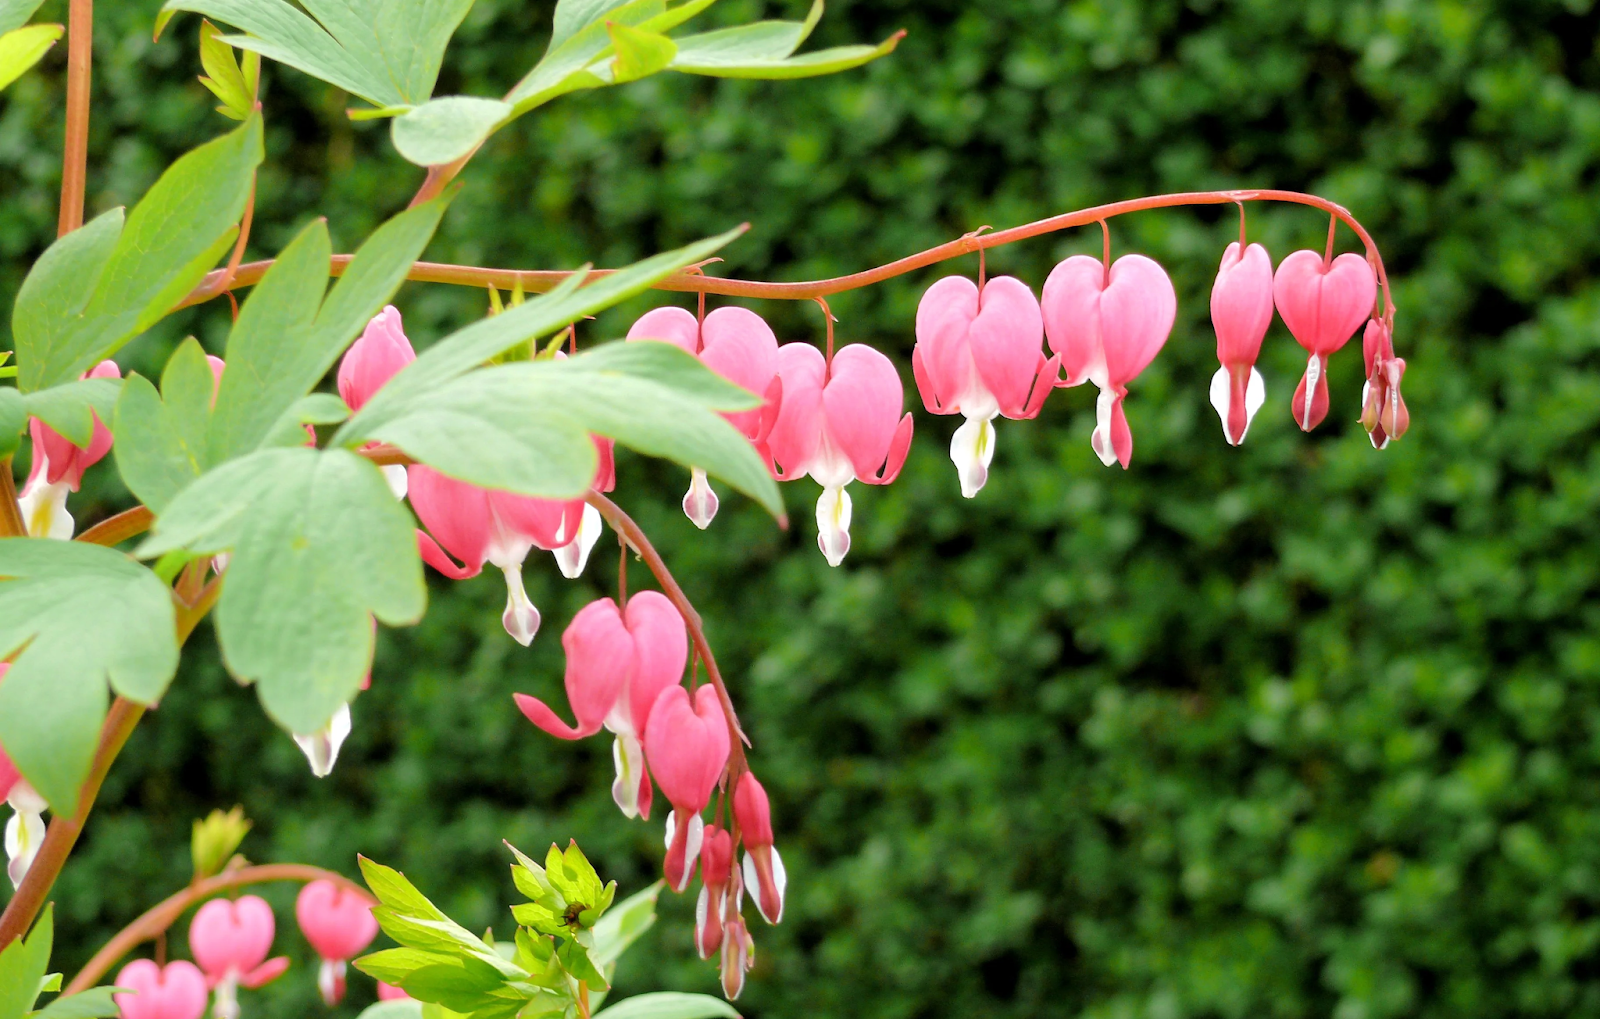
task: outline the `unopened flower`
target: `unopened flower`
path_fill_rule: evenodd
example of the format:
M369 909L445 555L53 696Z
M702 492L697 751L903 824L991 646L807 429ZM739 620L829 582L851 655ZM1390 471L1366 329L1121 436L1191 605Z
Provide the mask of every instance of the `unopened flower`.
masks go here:
M666 822L666 854L663 870L668 886L681 893L691 880L700 853L704 826L701 812L706 808L730 753L730 739L726 717L714 688L707 683L699 687L692 698L681 684L665 688L652 708L645 732L644 746L650 772L673 808Z
M140 959L123 966L113 985L127 990L112 996L122 1019L201 1019L205 1012L208 997L206 979L198 967L187 961L173 961L163 967L150 960Z
M1046 358L1042 350L1043 326L1040 307L1031 290L1019 280L1004 275L987 281L982 291L968 278L950 275L932 284L918 305L912 365L919 392L929 413L962 415L967 419L951 439L950 455L957 468L963 496L972 499L985 484L994 449L994 418L1031 419L1038 414L1058 372L1059 358Z
M734 850L731 835L721 827L714 825L705 827L700 856L702 889L696 905L696 927L695 940L698 953L702 959L708 959L719 951L723 940L724 914L728 903Z
M191 953L215 993L213 1011L214 1019L238 1019L237 987L257 988L280 976L289 965L287 957L267 958L275 933L275 920L270 906L258 896L247 895L236 900L214 899L201 906L191 923L189 937Z
M379 927L373 916L371 903L363 896L327 879L320 879L303 885L296 902L296 917L302 932L321 959L317 982L323 1001L330 1006L339 1003L346 991L346 962L363 951L377 935Z
M1390 440L1400 438L1409 429L1409 414L1401 394L1401 383L1406 367L1406 361L1394 356L1389 326L1382 320L1374 319L1368 322L1364 336L1364 356L1367 372L1367 381L1364 386L1362 422L1375 448L1384 449Z
M756 904L763 917L771 924L780 923L783 913L786 888L786 872L780 855L774 844L768 798L764 789L752 773L746 771L740 778L733 797L733 810L746 851L743 863L744 885L751 890Z
M1067 377L1062 385L1075 386L1090 380L1100 391L1097 406L1097 423L1091 439L1092 448L1106 466L1120 462L1125 469L1130 464L1133 442L1123 407L1128 384L1144 370L1165 344L1175 320L1176 295L1167 273L1149 257L1130 253L1117 259L1107 270L1101 261L1088 256L1073 256L1056 265L1043 288L1042 309L1049 345L1059 356Z
M84 472L108 453L113 445L113 435L95 411L93 431L88 448L80 448L35 417L29 422L33 458L29 476L17 501L30 536L71 539L75 522L65 508L67 494L79 491ZM85 374L83 378L120 378L120 371L116 363L107 359Z
M742 992L747 971L754 966L755 948L753 940L741 916L735 914L726 922L721 950L720 969L721 983L727 1000L736 1000Z
M902 416L903 388L894 366L883 354L865 345L851 344L836 352L830 366L818 349L806 343L790 343L780 347L779 369L783 386L783 403L768 439L780 480L793 480L808 474L824 487L817 504L818 544L830 565L839 566L850 547L851 500L845 488L853 479L877 486L892 483L902 468L914 433L911 413Z
M1209 399L1219 416L1228 443L1240 446L1256 413L1265 401L1265 385L1262 376L1254 366L1273 315L1273 272L1269 254L1261 244L1251 244L1241 252L1237 241L1226 248L1211 295L1211 316L1217 339L1217 355L1222 367L1214 374L1210 386Z
M750 410L725 413L724 417L750 439L765 460L770 458L765 445L782 403L782 383L778 373L778 343L772 330L760 316L747 309L730 306L714 310L701 322L683 308L668 306L647 311L629 330L627 340L658 340L674 344L699 357L705 365L729 381L765 398L764 406ZM720 505L703 469L692 468L691 486L682 503L686 514L700 529L708 528Z
M1343 346L1373 310L1377 284L1372 268L1362 256L1347 252L1328 262L1318 252L1301 249L1288 255L1279 265L1274 280L1274 300L1279 313L1292 335L1309 354L1307 369L1295 393L1292 406L1296 422L1307 432L1325 419L1330 401L1326 377L1329 355Z

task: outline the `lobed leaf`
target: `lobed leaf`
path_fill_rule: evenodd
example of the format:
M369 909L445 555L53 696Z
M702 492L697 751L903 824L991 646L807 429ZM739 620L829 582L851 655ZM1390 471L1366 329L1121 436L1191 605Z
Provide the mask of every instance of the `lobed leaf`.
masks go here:
M215 378L200 343L191 337L178 347L163 372L161 394L142 376L129 374L114 414L113 432L117 440L113 447L119 472L132 493L151 510L159 514L174 497L209 468L208 433L211 420L211 404L216 388Z
M501 101L467 96L452 96L432 100L397 117L391 122L391 136L396 149L406 160L421 166L447 164L469 154L512 114L512 105Z

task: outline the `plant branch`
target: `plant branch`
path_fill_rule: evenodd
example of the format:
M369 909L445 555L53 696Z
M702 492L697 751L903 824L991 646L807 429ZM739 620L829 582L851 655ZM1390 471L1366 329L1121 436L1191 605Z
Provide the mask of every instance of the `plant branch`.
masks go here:
M147 531L153 522L155 516L147 507L139 505L104 520L78 535L74 540L109 546L113 546Z
M729 774L735 776L747 769L743 748L749 745L705 634L701 618L639 525L625 512L607 497L591 490L584 498L597 509L609 525L636 550L684 619L696 651L705 665L708 678L716 690L726 717L731 737Z
M37 855L0 919L0 946L5 946L25 934L42 908L49 892L79 836L110 767L145 711L145 707L119 696L108 711L88 777L81 788L77 812L70 818L56 816L52 818Z
M331 880L369 902L375 902L366 889L340 874L313 866L298 864L271 864L239 868L193 883L150 909L120 931L98 951L62 992L63 996L81 992L92 987L132 949L165 933L189 908L223 891L269 882Z
M71 0L69 12L66 117L61 196L57 236L64 235L82 226L85 200L93 34L93 0Z
M795 282L748 281L707 276L697 271L681 271L655 284L655 290L783 300L808 300L866 287L947 260L1063 230L1094 224L1120 215L1160 208L1271 201L1310 206L1328 213L1351 228L1364 245L1383 292L1386 318L1392 326L1393 306L1384 263L1371 235L1344 207L1314 195L1282 190L1236 190L1165 194L1119 202L1055 216L997 232L968 235L869 270L823 280ZM544 293L574 274L569 271L500 269L417 261L407 276L412 280L512 290L520 285L524 292ZM232 283L236 288L257 283L273 262L263 261L240 266ZM206 291L221 270L211 274L179 307L210 299ZM352 256L335 254L330 263L330 275L341 275ZM597 278L614 270L593 270L589 276Z
M27 526L22 516L12 473L12 458L8 456L0 460L0 537L21 537L27 535Z

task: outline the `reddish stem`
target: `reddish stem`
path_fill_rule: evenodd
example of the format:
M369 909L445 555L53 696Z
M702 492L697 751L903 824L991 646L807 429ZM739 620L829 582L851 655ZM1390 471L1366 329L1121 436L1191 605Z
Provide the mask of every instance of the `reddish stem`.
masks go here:
M92 60L93 0L71 0L69 11L66 113L62 184L57 236L68 234L82 225L84 211Z

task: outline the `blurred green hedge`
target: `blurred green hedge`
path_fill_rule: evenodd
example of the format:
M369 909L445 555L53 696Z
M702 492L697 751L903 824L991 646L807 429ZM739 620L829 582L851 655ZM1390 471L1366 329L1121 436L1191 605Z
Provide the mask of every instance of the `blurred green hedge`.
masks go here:
M756 927L759 963L741 1006L753 1017L1600 1016L1600 287L1600 62L1593 0L835 0L816 46L911 32L897 54L865 70L815 82L745 83L671 77L560 101L497 137L474 162L429 258L522 267L616 264L747 219L755 226L717 272L799 279L855 270L967 232L1155 191L1258 186L1314 190L1350 206L1380 241L1395 281L1413 432L1380 454L1356 425L1362 372L1354 347L1334 359L1331 420L1305 437L1286 409L1304 358L1277 324L1262 361L1270 398L1242 450L1227 448L1204 393L1215 364L1206 297L1222 248L1238 227L1232 209L1149 213L1114 223L1114 244L1162 259L1180 292L1180 320L1164 355L1132 386L1133 470L1106 470L1089 450L1093 394L1063 390L1034 423L1002 423L990 486L966 503L943 451L956 421L922 415L906 474L892 488L856 492L855 546L842 569L828 570L814 546L810 481L786 487L795 526L786 534L737 499L703 536L677 513L681 472L625 458L617 498L646 524L706 617L754 744L792 881L785 924ZM186 879L189 821L240 802L257 823L247 854L351 869L358 850L400 867L470 926L509 929L505 837L528 848L573 835L625 889L649 881L660 859L660 824L626 823L609 803L609 746L557 744L511 708L515 689L560 699L559 631L580 604L608 589L614 553L602 544L584 581L566 583L541 559L528 570L546 630L527 652L499 631L499 579L436 585L424 624L382 636L373 679L334 777L313 781L295 747L224 674L203 627L171 694L131 740L56 896L69 973L112 931ZM267 72L268 147L252 257L270 256L309 215L324 215L345 249L407 200L420 175L393 155L382 127L347 122L344 95L275 66ZM149 41L157 0L99 4L90 198L95 209L135 199L174 154L224 129L196 75L195 18ZM12 290L54 227L62 56L0 100L0 289ZM551 4L478 0L448 59L441 91L495 94L533 63ZM692 903L678 899L622 973L620 991L713 988L714 972L691 955ZM842 339L875 342L907 364L915 303L932 270L833 301ZM481 293L411 283L398 302L419 344L483 312ZM283 910L280 942L300 964L244 1006L258 1018L319 1015L305 946ZM1004 248L988 264L1039 286L1056 258L1100 245L1094 229ZM1250 207L1251 232L1279 257L1323 238L1326 222L1308 209ZM186 331L220 346L226 308L181 315L121 359L148 372ZM813 305L761 305L786 340L821 337ZM105 468L75 505L94 518L127 498ZM723 0L712 20L799 13L805 4ZM617 336L648 300L584 329L588 341ZM359 977L343 1016L371 998Z

